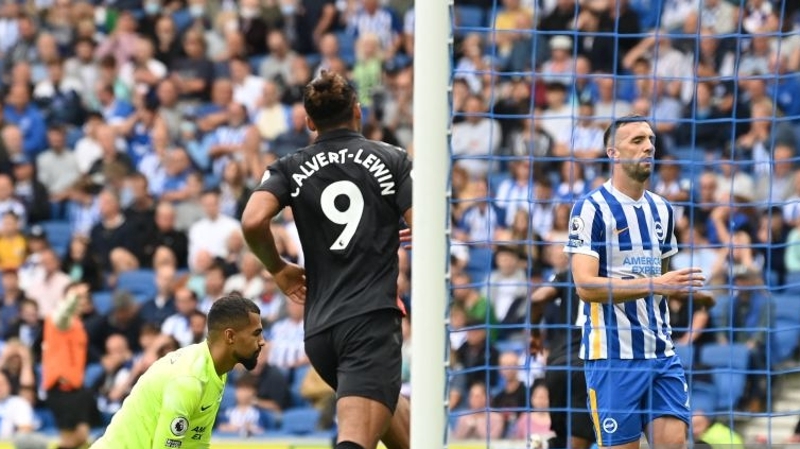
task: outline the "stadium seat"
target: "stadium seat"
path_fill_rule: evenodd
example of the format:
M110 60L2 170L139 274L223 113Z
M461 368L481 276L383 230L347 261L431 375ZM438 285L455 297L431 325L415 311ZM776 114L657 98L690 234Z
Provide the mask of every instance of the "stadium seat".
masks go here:
M777 294L772 297L774 312L773 322L770 332L770 360L767 361L773 365L783 362L792 357L800 342L800 305L796 295Z
M56 430L56 425L55 418L52 412L47 408L35 408L34 411L34 418L39 424L39 431L47 433Z
M477 6L459 5L455 7L455 22L456 31L460 34L466 34L472 31L467 30L460 30L460 28L475 28L484 27L486 14L483 8Z
M501 354L507 352L512 352L517 354L521 354L525 353L528 349L528 344L526 341L514 340L506 340L502 341L498 341L495 343L495 347Z
M693 411L703 411L707 413L711 413L716 409L717 399L717 389L711 384L704 382L693 382L692 384L690 398L690 406Z
M104 375L105 371L102 365L98 363L90 363L85 367L84 382L84 387L88 388L92 388Z
M484 282L492 270L493 258L493 252L491 248L479 247L470 247L469 252L469 261L466 267L466 271L470 278L473 284Z
M681 361L683 366L686 371L691 371L693 367L694 357L694 347L690 345L675 345L675 352Z
M356 38L351 32L338 32L336 35L339 46L339 55L342 60L348 67L352 67L355 62L355 48Z
M717 389L716 410L732 410L738 403L743 393L747 375L746 370L749 363L749 350L745 344L729 344L725 345L712 344L702 347L700 362L712 368L712 374L713 382Z
M285 411L282 418L281 431L284 433L294 435L306 435L314 432L320 417L320 412L316 409L312 407L302 407L289 409Z
M135 296L139 304L155 296L157 292L155 281L155 275L152 270L144 269L133 270L120 273L117 282L117 289L126 291Z
M92 301L97 312L102 315L106 315L112 310L113 304L113 293L109 291L100 291L92 293Z
M302 397L300 392L303 380L304 380L310 368L310 365L304 365L293 369L290 390L292 400L292 404L296 407L306 407L311 405Z
M60 256L64 256L67 253L72 236L70 222L65 220L48 220L38 223L46 233L48 243Z

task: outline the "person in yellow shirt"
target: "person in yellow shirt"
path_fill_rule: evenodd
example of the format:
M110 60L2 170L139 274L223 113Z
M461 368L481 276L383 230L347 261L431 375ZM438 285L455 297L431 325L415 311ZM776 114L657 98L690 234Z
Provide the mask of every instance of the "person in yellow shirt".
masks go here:
M19 217L13 212L9 211L4 214L0 223L0 270L16 270L23 264L27 255L27 243L26 239L20 230L20 224Z
M530 36L523 33L513 32L515 31L528 30L532 28L533 24L533 11L521 6L521 0L502 0L502 8L499 9L494 20L494 27L497 32L495 38L499 56L506 57L511 54L515 42Z
M208 313L208 340L169 353L152 365L139 379L119 410L113 417L103 436L92 445L92 449L209 449L212 430L220 405L228 373L239 362L248 370L255 368L261 350L265 344L259 309L252 300L233 294L216 300Z

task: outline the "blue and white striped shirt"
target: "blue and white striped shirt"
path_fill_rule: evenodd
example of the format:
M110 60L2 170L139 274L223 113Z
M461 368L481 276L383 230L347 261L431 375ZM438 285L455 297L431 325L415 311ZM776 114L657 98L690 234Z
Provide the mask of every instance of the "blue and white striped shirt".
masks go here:
M615 189L609 181L579 200L574 206L570 223L569 238L565 251L574 254L583 254L599 258L599 277L629 279L661 276L662 260L678 252L674 233L675 215L672 207L664 198L647 191L640 200L635 200ZM581 358L586 360L609 359L652 359L674 355L667 299L661 295L651 294L638 300L621 303L586 303L582 305L579 320L583 327Z

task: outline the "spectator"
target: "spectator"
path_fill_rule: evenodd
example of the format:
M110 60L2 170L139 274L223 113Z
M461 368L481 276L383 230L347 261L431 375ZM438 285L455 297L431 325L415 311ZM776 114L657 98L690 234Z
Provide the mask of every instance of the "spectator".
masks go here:
M244 57L236 57L231 59L229 64L230 70L231 80L233 87L233 98L234 102L244 106L248 115L254 115L257 111L259 99L264 90L264 85L266 81L251 73L251 68L249 63Z
M132 159L125 153L118 151L117 146L117 131L113 127L106 125L101 125L96 132L96 136L97 142L102 152L101 157L93 162L88 173L92 175L101 175L105 178L112 166L118 166L125 176L134 170L134 164Z
M177 86L180 97L180 104L184 107L188 106L196 109L202 103L208 101L212 83L214 79L214 65L206 56L206 41L201 31L196 29L190 29L183 35L183 51L186 57L178 58L170 68L170 77Z
M317 53L322 36L333 30L336 24L337 12L334 0L299 0L295 16L294 15L296 38L293 45L295 50L303 55Z
M8 340L2 350L2 355L0 355L0 370L7 383L8 392L12 395L23 395L27 400L28 390L35 391L36 387L36 376L34 370L34 364L33 355L30 349L18 340ZM32 406L35 402L35 397L32 397L33 401L28 403ZM2 388L0 388L0 397L2 397ZM0 429L4 424L0 420ZM0 430L0 439L2 437L2 430Z
M175 289L174 298L176 313L166 318L163 322L160 333L171 336L183 347L193 343L194 338L194 334L190 324L190 320L194 312L197 311L198 302L196 294L186 287Z
M225 432L236 433L243 436L259 435L264 433L264 429L260 425L260 416L259 409L253 405L256 400L257 383L257 379L248 373L244 373L236 382L235 387L235 406L224 411L224 416L225 420L219 426L220 431Z
M35 419L32 405L27 401L21 397L12 393L10 382L7 375L0 371L0 439L8 440L21 434L31 433L35 428Z
M328 430L334 425L336 396L334 390L326 383L312 367L310 367L301 383L300 392L301 397L313 405L321 414L317 427L321 430Z
M202 343L207 337L207 315L199 310L194 310L189 317L189 326L191 337L190 344L195 344Z
M64 294L65 290L71 283L70 277L61 270L59 256L51 249L46 249L41 252L41 264L44 270L44 275L43 279L35 284L28 287L26 291L26 296L38 303L40 315L43 318L51 315L56 309Z
M281 30L276 29L270 31L267 37L268 56L264 59L259 67L259 74L262 78L275 82L281 86L285 85L291 78L291 67L293 62L298 56L290 47L285 32Z
M15 271L21 267L24 262L27 255L27 243L25 238L20 229L19 219L12 211L3 215L0 219L0 270L5 271Z
M502 246L495 249L495 264L497 268L489 276L491 281L488 290L488 299L492 305L496 317L502 324L519 324L521 315L525 314L524 310L528 295L528 280L525 271L522 267L524 263L517 252L510 247ZM514 329L506 329L507 333L514 333Z
M143 37L139 37L134 44L134 51L131 59L121 64L119 72L119 78L124 84L126 89L132 93L132 98L136 98L140 96L144 96L153 88L157 85L159 81L165 78L168 74L166 65L154 58L155 52L153 43L149 40Z
M467 243L483 246L488 246L496 234L497 230L503 228L500 216L493 201L488 197L488 187L485 180L480 180L470 184L471 192L465 192L463 197L459 199L464 211L458 219L454 232L454 238Z
M503 389L494 396L491 400L491 407L502 414L506 428L510 427L520 414L517 410L526 408L527 404L528 389L520 380L519 374L521 370L518 364L519 356L513 352L503 352L499 358L499 367L500 375L503 380Z
M266 329L268 329L280 318L284 317L285 313L285 309L284 305L288 303L287 299L278 287L273 276L265 269L262 273L262 278L264 282L264 287L262 293L254 299L259 307L262 320Z
M21 303L25 298L24 293L19 286L19 279L17 270L4 270L0 276L0 285L2 289L0 296L0 338L5 339L5 335L19 318L20 314Z
M281 370L268 364L267 351L262 350L259 355L258 364L255 369L250 372L257 377L257 388L255 405L261 410L269 411L275 413L279 413L291 406L291 396L287 379Z
M595 124L601 128L605 128L610 124L613 117L625 116L629 114L631 110L631 104L627 101L621 99L619 94L620 84L614 76L610 74L604 74L594 79L597 88L598 98L594 104L595 114Z
M763 288L763 279L760 272L746 267L736 267L733 274L734 293L729 304L720 311L717 335L717 342L721 344L738 343L746 345L749 350L748 370L752 371L748 376L748 384L745 388L743 402L750 412L759 412L763 410L763 399L766 392L766 378L763 374L752 373L767 369L766 348L768 341L766 333L774 318L771 300L768 293Z
M17 319L6 331L4 335L4 340L16 339L32 351L33 357L37 364L41 361L41 353L43 337L43 320L40 316L38 303L30 299L22 299L19 305L19 314Z
M289 114L290 127L285 131L276 137L274 141L271 143L267 157L270 161L276 160L310 144L311 142L311 137L306 125L306 114L302 103L297 103L291 106Z
M2 65L4 74L4 78L8 76L13 67L18 64L23 62L32 63L39 59L36 43L38 36L38 28L33 16L21 13L16 19L16 29L17 27L16 40L9 41L7 51L3 52L3 56Z
M145 322L138 312L140 310L131 294L125 291L119 290L114 292L112 299L112 308L98 334L98 340L91 343L97 348L105 348L105 341L111 335L117 334L124 335L127 341L129 347L133 352L137 352L142 349L139 342L140 335L145 324Z
M15 186L14 193L17 199L22 202L25 208L27 221L29 223L38 223L51 217L51 206L48 195L47 189L35 176L33 163L29 158L24 158L17 161L13 164L13 174L15 181Z
M470 414L460 416L452 433L452 437L458 439L497 439L501 438L504 428L504 423L503 414L496 412L487 410L489 403L487 389L484 383L476 382L469 389L469 410Z
M177 263L177 268L182 269L187 268L188 252L188 239L185 233L175 229L176 214L175 209L169 202L162 201L156 206L154 219L155 231L152 240L152 251L145 251L149 254L154 254L158 248L165 247L172 251L175 256Z
M252 156L258 153L260 145L257 128L249 123L247 112L244 105L237 103L229 103L228 108L227 122L217 128L209 135L204 143L208 153L212 173L218 177L222 176L225 166L232 160L244 162L249 172L252 162ZM263 166L258 169L263 171Z
M795 148L785 144L775 145L772 154L772 162L769 176L760 176L756 178L755 183L756 192L755 197L758 201L765 201L771 204L778 204L787 202L792 193L794 185L794 175L793 168L796 163Z
M288 371L310 365L304 349L304 338L303 317L304 305L291 301L286 301L286 317L275 322L269 329L268 348L268 358L270 365ZM293 371L295 376L297 371Z
M224 295L225 274L223 266L218 262L213 262L205 272L204 278L203 293L194 292L203 299L199 300L198 310L207 314L213 304L216 300Z
M280 103L281 94L279 85L276 82L267 80L263 84L263 88L258 105L258 109L255 112L253 121L259 132L261 139L268 141L272 141L279 135L287 131L289 128L287 109L284 105Z
M99 363L105 348L103 339L106 337L105 330L107 316L99 313L95 307L93 298L91 294L79 297L78 310L81 320L86 331L89 343L87 354L87 363ZM86 284L77 280L76 283Z
M139 315L144 323L151 323L161 327L167 318L177 313L177 308L174 301L175 283L175 268L168 266L161 266L155 270L155 277L156 295L143 303L139 311Z
M191 160L187 152L182 148L173 148L164 153L163 180L159 197L163 201L176 202L188 199L192 193L190 186L188 184L188 177L195 171L192 165Z
M19 126L23 136L23 146L24 154L30 158L35 159L39 153L45 150L47 145L46 136L46 125L42 113L31 101L28 87L20 84L13 84L9 89L5 98L4 118L5 122Z
M347 30L357 38L369 33L373 33L378 36L382 48L386 51L389 56L394 55L402 43L398 21L394 20L390 11L380 5L378 0L362 0L361 7L350 19L347 24Z
M499 378L497 371L488 367L498 366L499 353L493 344L487 341L487 324L485 320L477 320L473 318L469 318L466 324L468 329L465 343L457 350L458 358L463 367L467 372L460 375L466 377L466 387L470 389L473 385L487 383L491 389L498 385Z
M529 439L534 435L539 435L543 440L547 440L552 433L550 429L550 415L547 409L549 408L549 393L546 385L542 384L535 384L531 392L530 404L532 409L530 412L521 413L515 424L513 432L513 437L517 439Z
M169 68L173 67L176 61L182 54L181 42L175 21L171 15L163 14L156 18L154 38L153 42L154 46L154 58L162 63L165 67Z
M57 124L68 125L70 130L74 129L82 124L85 112L81 97L83 87L77 79L70 78L65 76L63 60L58 56L52 60L47 62L47 78L36 84L33 93L34 102L41 110L47 124L51 126Z
M187 192L187 198L174 204L176 217L175 222L175 229L182 232L188 232L191 227L196 223L205 218L205 212L201 202L201 198L204 192L203 175L196 172L192 172L187 175L185 188Z
M133 223L127 220L121 210L118 195L110 190L103 190L98 197L98 205L101 221L94 226L90 233L90 254L106 272L117 273L138 268L139 264L138 260L141 253L141 236L136 235Z
M262 266L258 259L255 255L248 251L244 255L241 260L239 266L239 273L232 276L227 279L224 289L225 293L240 292L244 297L251 298L259 298L264 290L264 282L261 276Z
M36 160L37 178L47 189L50 201L62 205L68 198L70 190L80 176L80 172L77 158L66 146L66 140L65 129L60 126L49 126L47 134L49 149L38 156Z
M533 177L531 173L531 164L530 160L515 160L508 163L511 177L500 182L496 190L495 199L495 206L503 212L504 221L503 222L504 227L511 227L518 212L530 213L530 206L533 190Z
M781 207L773 205L769 207L761 217L756 238L759 245L763 245L761 250L765 256L764 274L765 280L772 286L785 284L787 271L785 261L788 237L791 227L784 222Z
M205 217L192 225L189 231L189 261L192 262L198 251L205 250L215 257L224 257L228 255L225 245L231 234L239 231L239 223L232 218L222 214L220 210L220 192L216 190L207 190L202 194L201 201Z
M129 392L129 382L132 371L133 355L129 347L125 336L118 334L111 334L105 341L105 353L100 361L103 368L103 375L97 380L96 389L98 410L108 419L121 408L122 402Z

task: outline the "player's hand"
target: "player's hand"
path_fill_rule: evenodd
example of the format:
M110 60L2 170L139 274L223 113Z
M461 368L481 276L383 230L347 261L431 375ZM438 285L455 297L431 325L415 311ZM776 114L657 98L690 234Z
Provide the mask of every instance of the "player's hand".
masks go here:
M407 228L399 231L400 242L401 246L406 249L411 249L412 233L411 228Z
M702 268L692 267L668 272L655 279L654 293L668 296L672 296L679 293L685 293L704 286L706 278L702 273Z
M284 294L291 300L300 304L304 304L306 299L306 279L304 269L297 265L292 263L287 263L284 267L273 275L277 285Z

